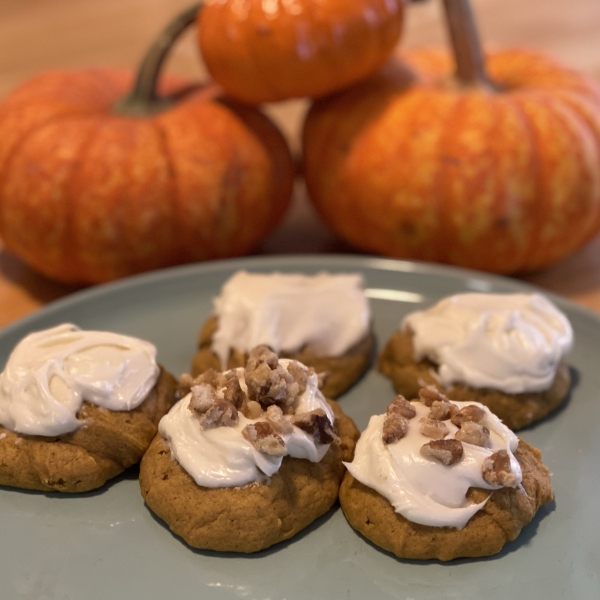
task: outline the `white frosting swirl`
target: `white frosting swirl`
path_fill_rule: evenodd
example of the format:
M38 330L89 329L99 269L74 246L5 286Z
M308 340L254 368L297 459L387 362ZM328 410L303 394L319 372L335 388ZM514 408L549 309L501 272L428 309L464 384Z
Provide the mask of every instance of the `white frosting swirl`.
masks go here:
M547 298L538 294L515 294L511 295L466 293L445 298L430 309L409 314L402 322L402 327L413 331L414 358L418 361L426 357L440 366L435 376L442 385L447 386L459 382L478 388L490 388L513 394L542 391L551 387L559 362L572 347L573 333L569 320Z
M372 416L367 428L361 435L356 448L353 463L344 463L352 476L365 485L375 490L390 501L396 512L412 522L437 527L447 526L462 529L473 515L485 505L487 500L475 505L465 498L469 487L489 489L499 489L485 482L482 475L482 464L486 457L501 449L505 449L509 453L511 468L521 482L522 475L521 468L513 453L518 444L518 438L500 420L481 404L472 402L452 402L460 408L474 404L484 409L487 416L480 422L490 430L490 441L485 448L463 442L463 458L453 465L447 466L421 455L420 448L432 439L420 434L420 418L429 416L429 408L418 402L412 402L418 414L409 421L409 429L405 437L394 443L385 446L382 440L382 431L385 415ZM450 431L446 439L453 438L458 428L449 421L444 421Z
M30 334L15 347L0 378L0 424L13 431L31 435L56 436L76 430L82 423L76 416L84 400L113 411L124 411L134 409L145 399L158 378L159 368L156 362L156 349L152 344L135 338L108 332L84 331L72 324L64 324L53 328Z
M239 422L234 426L223 426L211 429L202 429L199 420L188 407L191 397L189 393L171 409L159 422L159 431L169 444L171 455L194 480L197 484L206 487L238 487L254 482L262 482L279 470L284 457L268 455L258 451L242 436L242 431L248 424L266 420L262 417L256 420L248 419L239 411ZM294 425L292 433L278 434L284 440L289 456L319 463L329 448L329 444L317 444L311 435ZM318 379L314 371L308 378L306 389L295 401L292 407L297 414L322 408L332 424L334 420L333 411L318 388ZM241 387L246 392L243 367L237 370ZM286 369L290 360L280 359L279 364Z
M257 345L266 344L276 352L296 352L306 345L310 345L314 351L323 356L339 356L365 336L369 328L370 314L368 302L364 292L362 276L354 274L344 274L334 275L322 273L312 276L276 273L262 274L239 271L224 284L220 296L214 300L215 313L218 318L218 328L213 338L212 348L225 367L230 351L234 347L243 352L248 352Z

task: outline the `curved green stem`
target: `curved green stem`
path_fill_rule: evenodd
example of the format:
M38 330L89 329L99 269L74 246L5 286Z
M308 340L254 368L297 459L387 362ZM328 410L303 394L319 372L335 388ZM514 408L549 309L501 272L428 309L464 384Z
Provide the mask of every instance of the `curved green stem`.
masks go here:
M194 23L197 15L202 5L202 1L187 9L170 22L150 48L144 57L138 72L135 84L131 93L123 97L114 105L113 112L117 114L142 117L162 111L173 103L171 99L158 97L156 90L158 80L162 66L174 43L188 27Z

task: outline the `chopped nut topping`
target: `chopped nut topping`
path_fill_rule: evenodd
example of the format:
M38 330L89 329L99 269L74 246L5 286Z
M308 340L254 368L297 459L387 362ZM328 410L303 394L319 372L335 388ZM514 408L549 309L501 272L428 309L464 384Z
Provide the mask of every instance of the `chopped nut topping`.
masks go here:
M271 369L275 369L279 363L277 354L267 345L258 345L250 351L246 365L246 369L252 371L256 369L261 364L265 363Z
M297 361L291 360L286 368L292 377L294 382L298 384L298 395L302 394L306 389L309 374L315 373L313 369L311 369L307 372L303 367L299 365Z
M259 402L264 409L273 404L280 406L285 413L289 409L300 391L300 384L296 382L291 374L279 364L276 354L265 346L259 346L251 351L246 367L245 381L248 387L248 394L250 399Z
M329 444L339 440L324 410L319 408L312 411L299 414L292 416L291 423L306 432L312 435L316 443L323 444Z
M448 428L444 422L437 420L429 418L424 418L422 422L420 429L421 434L428 437L435 439L441 439L445 437L449 432Z
M238 411L232 403L225 400L216 400L202 418L200 424L203 429L210 429L222 426L234 426L239 422Z
M258 402L254 401L248 401L245 406L245 410L244 415L249 419L256 419L260 417L263 412L262 408Z
M448 402L448 398L433 385L428 386L424 387L419 390L419 395L421 402L426 406L430 408L434 401L444 401Z
M451 418L458 411L458 407L454 404L446 400L442 401L436 400L432 403L429 418L439 420L447 420Z
M281 408L275 405L270 405L266 411L266 418L276 432L282 434L291 433L293 430L293 425L289 420L285 418Z
M416 416L416 410L412 404L401 395L398 395L388 406L386 410L386 415L398 414L405 418L410 420Z
M209 410L217 399L215 390L210 385L203 383L191 386L191 398L188 406L189 410L198 415L202 415Z
M466 422L474 422L479 423L485 416L485 411L481 408L475 405L469 405L464 407L456 413L451 417L451 422L458 427L460 427Z
M382 440L385 445L397 442L406 435L409 427L409 421L399 413L391 413L386 416L382 430Z
M263 421L250 424L243 428L242 433L245 439L249 441L255 449L266 454L274 456L283 456L287 454L287 449L283 440L274 430L270 423Z
M447 466L454 464L462 459L463 453L463 447L461 441L454 439L443 439L439 440L434 440L423 445L420 450L421 454L426 457L435 459Z
M506 450L499 450L485 459L482 466L482 475L484 480L489 484L493 486L501 486L514 488L518 486L518 479L515 473L512 472L510 464L510 458Z
M462 442L471 444L482 447L485 447L488 443L490 439L490 433L488 428L478 423L467 421L463 423L461 428L456 433L454 437Z
M246 396L241 387L236 370L226 373L225 382L224 399L230 402L239 410L243 411L247 400Z
M191 392L191 387L195 385L207 384L216 389L225 386L225 378L223 374L211 368L206 371L195 378L188 374L183 374L180 376L178 390L181 398Z

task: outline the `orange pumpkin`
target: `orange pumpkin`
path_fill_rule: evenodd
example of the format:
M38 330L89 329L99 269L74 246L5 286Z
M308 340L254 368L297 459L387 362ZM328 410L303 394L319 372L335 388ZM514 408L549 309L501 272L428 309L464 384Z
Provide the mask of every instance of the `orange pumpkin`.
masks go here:
M117 103L132 87L132 75L119 70L93 69L77 72L51 72L38 75L0 103L0 233L7 248L45 275L67 282L95 283L172 264L240 255L249 252L281 218L290 200L293 172L291 157L283 137L271 122L256 110L224 100L214 85L182 90L182 82L167 78L160 98L153 93L157 72L142 86L151 92L147 102L139 97L128 103Z
M452 76L454 62L449 54L438 50L422 50L404 54L404 62L396 60L370 80L344 92L316 102L310 110L304 126L304 168L309 194L322 217L341 237L363 250L390 256L441 262L502 273L532 270L549 265L575 250L600 230L600 88L593 80L535 52L512 49L488 54L487 63L489 78L496 86L488 86L482 74L468 85L457 83Z
M355 82L377 70L390 55L400 36L403 17L403 0L207 0L198 15L199 42L203 59L212 77L232 96L249 103L258 103L305 96L318 97Z

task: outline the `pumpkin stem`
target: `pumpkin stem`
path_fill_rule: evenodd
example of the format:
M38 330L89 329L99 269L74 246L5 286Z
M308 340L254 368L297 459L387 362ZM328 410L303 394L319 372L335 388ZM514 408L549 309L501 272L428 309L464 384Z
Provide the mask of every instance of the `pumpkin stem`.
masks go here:
M175 42L188 27L194 23L197 15L202 6L202 2L194 4L171 21L148 50L141 63L133 89L130 93L119 100L113 107L113 112L121 115L141 117L162 111L173 103L172 99L158 97L156 91L157 84L161 69L167 55Z
M466 86L483 86L489 88L494 88L485 71L485 63L476 25L470 5L469 0L444 0L444 6L446 17L446 22L454 55L456 66L456 76L459 82Z

